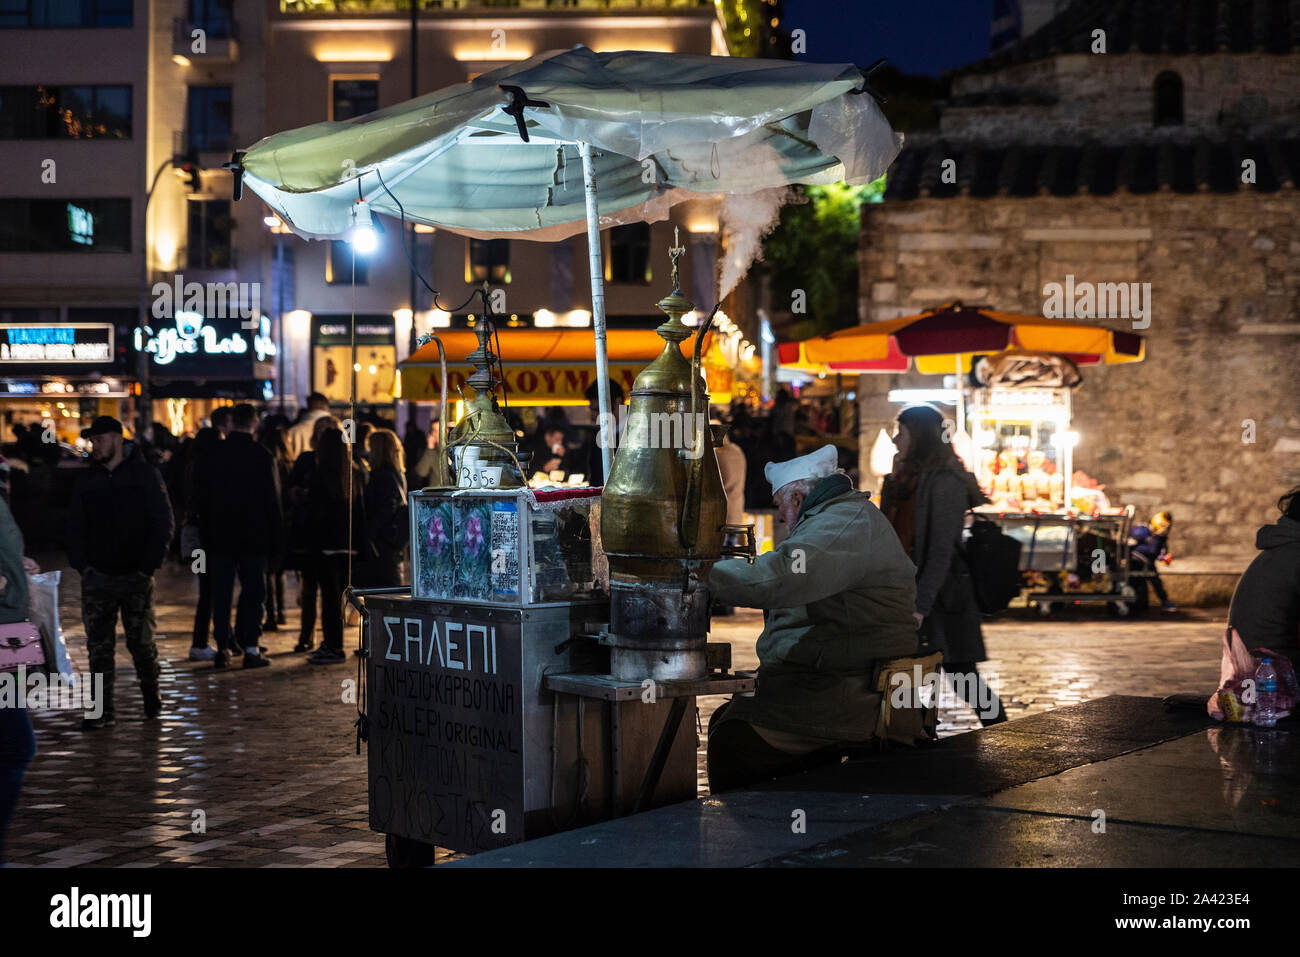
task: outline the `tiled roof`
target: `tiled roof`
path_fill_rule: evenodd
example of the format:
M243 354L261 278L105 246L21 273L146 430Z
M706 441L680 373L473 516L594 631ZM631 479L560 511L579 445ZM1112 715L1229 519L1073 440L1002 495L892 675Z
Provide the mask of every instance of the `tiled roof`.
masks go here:
M937 142L925 148L905 148L888 171L885 199L1011 196L1070 195L1109 195L1121 190L1135 194L1169 191L1177 193L1213 192L1229 193L1248 188L1268 193L1300 184L1300 139L1213 141L1202 139L1109 146L1085 144L1067 146L1047 145L975 146ZM1254 159L1256 182L1252 187L1242 183L1243 160ZM944 159L956 160L956 183L942 182Z
M1030 36L991 57L953 71L952 75L989 72L1014 64L1061 54L1090 52L1095 28L1105 29L1107 54L1131 52L1177 54L1204 54L1220 52L1257 52L1284 53L1300 48L1300 0L1077 0Z

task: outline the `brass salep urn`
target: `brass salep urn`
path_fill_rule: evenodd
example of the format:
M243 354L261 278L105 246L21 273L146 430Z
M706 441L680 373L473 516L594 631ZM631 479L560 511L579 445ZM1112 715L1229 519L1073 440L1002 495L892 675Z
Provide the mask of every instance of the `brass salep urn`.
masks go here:
M709 423L707 386L700 369L700 347L708 325L700 325L693 364L684 357L679 344L693 334L680 320L693 306L679 291L677 259L684 250L675 246L671 251L673 292L656 304L669 318L655 330L666 341L662 353L638 375L631 392L626 428L617 449L601 501L601 536L610 571L611 676L624 681L699 679L707 674L706 649L710 604L707 574L721 553L726 502Z

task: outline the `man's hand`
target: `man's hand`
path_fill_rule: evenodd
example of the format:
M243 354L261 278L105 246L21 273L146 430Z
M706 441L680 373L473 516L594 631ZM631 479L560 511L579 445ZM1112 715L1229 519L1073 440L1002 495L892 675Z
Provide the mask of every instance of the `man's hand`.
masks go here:
M918 630L922 626L925 616L918 612L912 612Z

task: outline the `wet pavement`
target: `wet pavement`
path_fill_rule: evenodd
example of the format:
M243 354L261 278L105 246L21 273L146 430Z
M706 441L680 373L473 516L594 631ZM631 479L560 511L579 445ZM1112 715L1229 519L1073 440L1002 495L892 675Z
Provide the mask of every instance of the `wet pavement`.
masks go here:
M39 751L30 768L9 841L10 866L164 867L169 866L347 867L384 865L383 836L368 828L364 751L358 756L355 736L357 659L335 666L309 666L304 654L287 654L297 639L296 588L288 575L289 624L263 638L276 664L268 669L214 671L209 664L187 662L195 587L191 575L170 569L158 576L158 637L166 710L160 720L146 722L126 649L119 642L116 727L83 734L78 712L46 711L33 713ZM1012 719L1113 694L1149 695L1212 690L1217 683L1221 611L1192 612L1142 621L1112 620L1099 610L1066 610L1051 621L1023 611L986 626L989 660L980 669L1000 691ZM746 611L716 621L711 640L733 642L733 668L755 668L754 642L761 627L760 613ZM62 622L75 669L86 669L85 638L80 624L78 576L67 571L61 601ZM941 734L955 735L979 725L971 709L954 704L941 709ZM724 698L700 699L701 727ZM358 628L345 636L349 648L356 646Z

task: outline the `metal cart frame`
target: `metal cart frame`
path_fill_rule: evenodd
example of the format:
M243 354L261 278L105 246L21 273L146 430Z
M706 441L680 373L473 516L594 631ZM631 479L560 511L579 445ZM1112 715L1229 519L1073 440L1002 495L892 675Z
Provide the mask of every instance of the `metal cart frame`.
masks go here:
M1029 528L1029 537L1026 543L1021 535L1012 535L1023 541L1020 565L1023 579L1031 579L1037 573L1055 573L1060 584L1058 589L1032 590L1025 596L1028 605L1036 605L1043 616L1050 615L1056 606L1063 604L1106 604L1112 614L1125 618L1131 611L1137 593L1130 583L1132 576L1129 537L1135 514L1134 506L1127 505L1117 512L1088 514L1068 512L979 512L980 516L994 520L1005 533L1012 524L1020 529ZM1102 548L1100 570L1090 566L1081 573L1079 542L1090 534L1097 535L1115 543L1113 562ZM1101 575L1108 587L1086 589L1069 587L1062 579L1061 573L1074 573L1081 579L1095 581ZM1065 529L1064 542L1043 540L1039 534L1048 529Z

